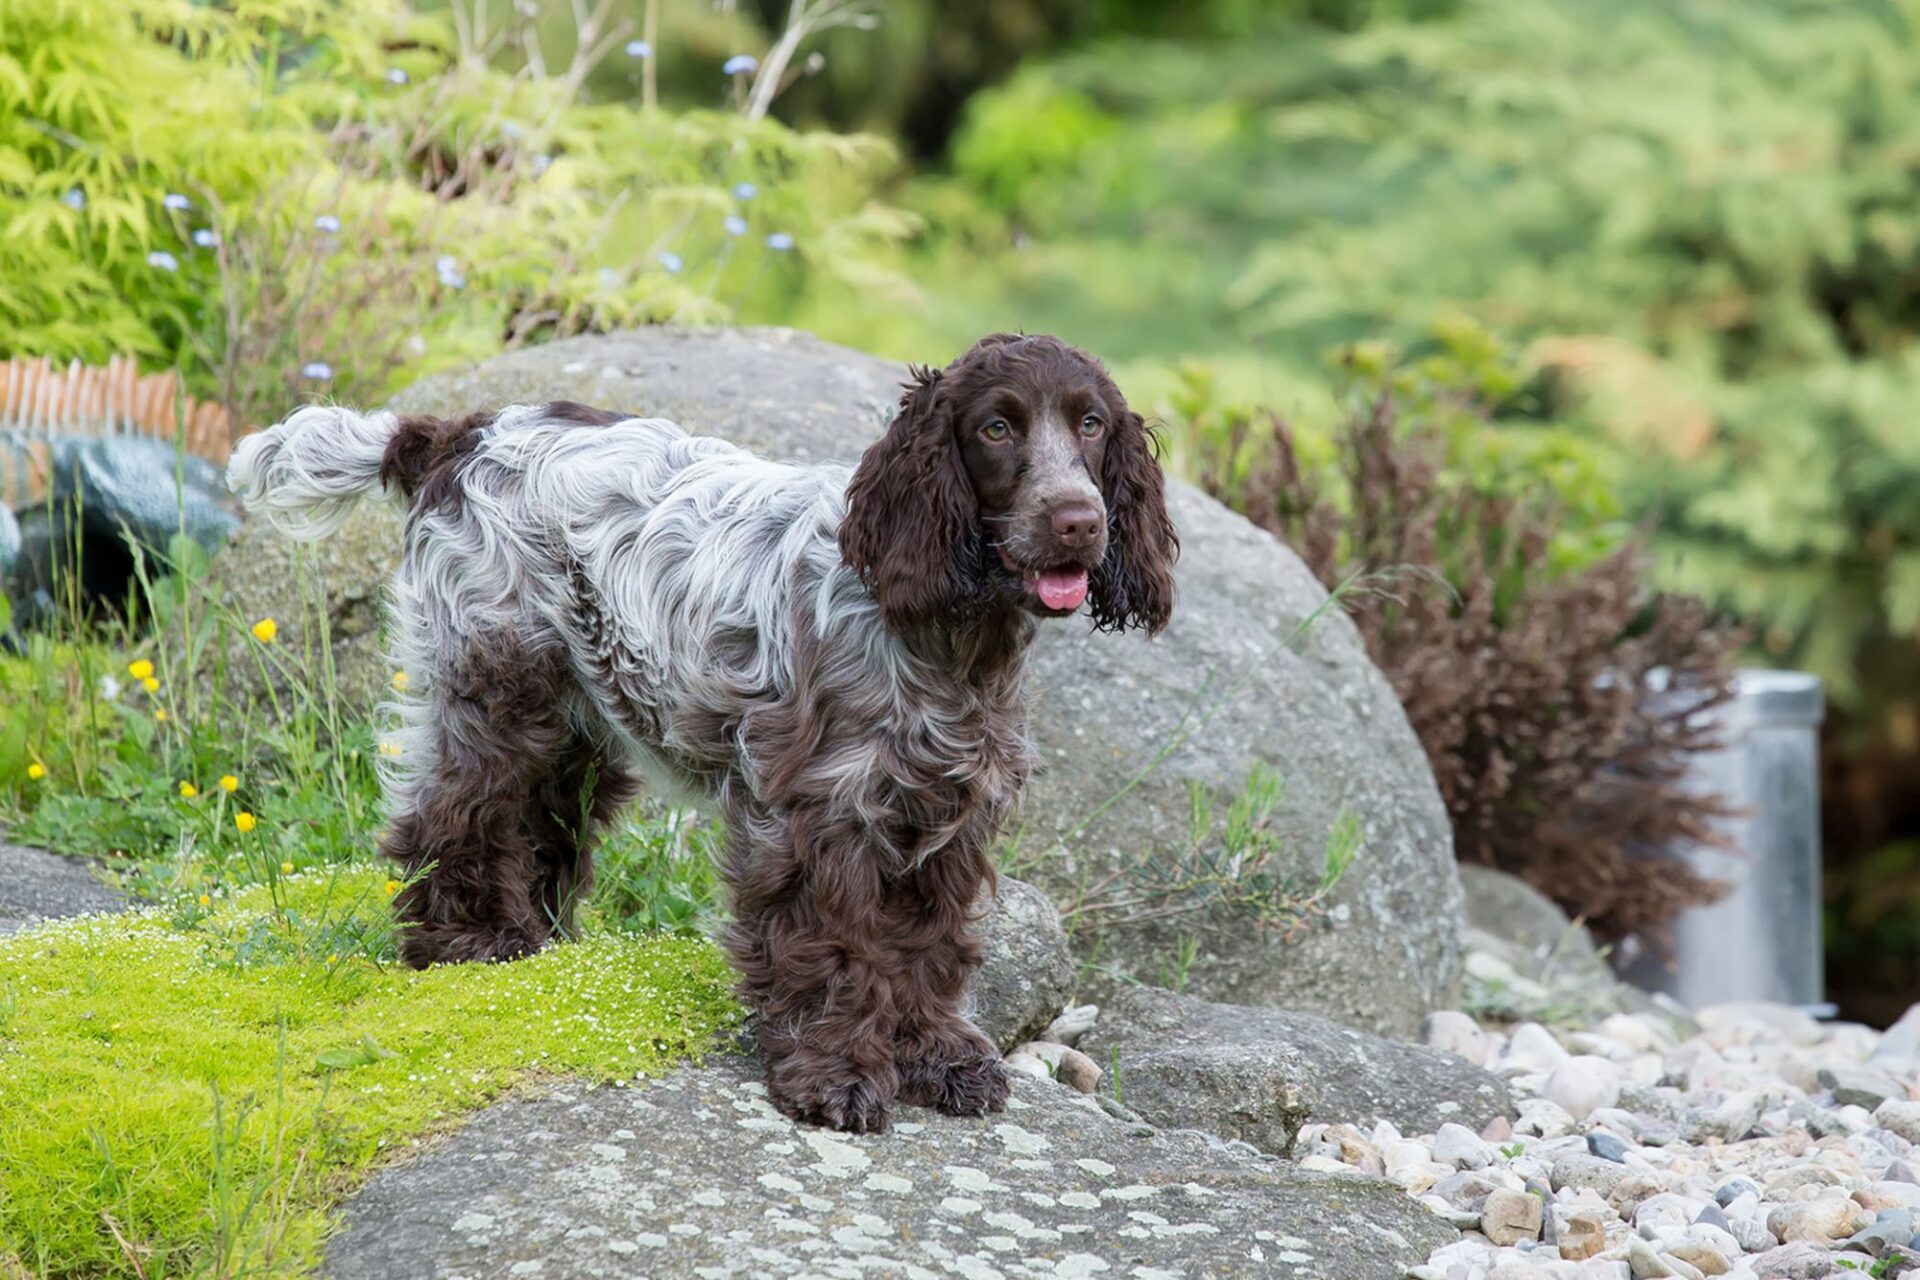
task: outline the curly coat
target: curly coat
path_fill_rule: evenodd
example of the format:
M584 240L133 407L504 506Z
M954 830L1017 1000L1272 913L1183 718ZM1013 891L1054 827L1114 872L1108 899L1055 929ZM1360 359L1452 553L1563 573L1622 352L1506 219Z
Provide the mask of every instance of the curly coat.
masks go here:
M409 872L398 903L407 963L514 959L571 930L574 906L591 883L590 839L633 793L639 780L716 801L729 832L724 867L734 917L724 939L756 1017L773 1100L791 1116L856 1131L884 1130L895 1098L960 1114L998 1110L1008 1087L995 1049L964 1015L969 982L982 957L973 903L993 878L988 846L1014 809L1030 768L1022 674L1036 619L1087 609L1096 628L1160 630L1170 618L1177 545L1149 432L1097 361L1053 338L993 335L942 371L916 370L893 422L855 468L779 464L669 424L564 403L514 407L451 422L312 406L237 446L229 480L250 508L295 537L325 537L363 495L382 488L410 504L404 559L389 594L392 658L409 676L382 764L391 820L383 848Z

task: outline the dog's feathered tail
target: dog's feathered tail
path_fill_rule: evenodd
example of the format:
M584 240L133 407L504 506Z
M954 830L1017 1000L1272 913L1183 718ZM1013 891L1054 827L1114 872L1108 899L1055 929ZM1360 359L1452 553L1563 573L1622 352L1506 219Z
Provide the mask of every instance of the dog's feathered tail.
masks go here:
M250 512L264 518L283 534L302 540L319 540L339 530L362 497L390 486L382 464L402 422L391 412L363 414L335 405L316 405L300 409L275 427L245 436L235 445L227 470L228 485Z

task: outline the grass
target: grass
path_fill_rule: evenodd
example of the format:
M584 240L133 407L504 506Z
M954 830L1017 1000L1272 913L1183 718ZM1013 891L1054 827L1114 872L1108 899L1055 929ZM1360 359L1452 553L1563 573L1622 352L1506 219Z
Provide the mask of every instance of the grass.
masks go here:
M386 932L384 871L364 865L333 874L295 875L209 904L63 922L0 942L0 1194L0 1237L31 1273L49 1275L228 1276L303 1273L317 1262L333 1202L387 1153L538 1072L617 1082L702 1052L738 1017L725 962L701 939L600 933L511 965L399 970L373 956L288 954L263 962L255 940L287 915L360 920L364 937Z
M301 619L311 649L286 643L294 602L320 599L301 581L281 619L238 617L222 603L205 554L180 537L164 556L142 556L128 607L80 597L78 548L52 611L0 653L0 830L12 840L100 858L141 909L124 915L52 924L0 942L0 1276L222 1277L304 1275L317 1264L333 1206L386 1155L537 1074L618 1082L703 1052L740 1016L725 961L707 939L723 908L711 856L718 830L689 811L641 805L598 849L596 890L581 912L585 938L508 966L455 966L416 973L396 967L390 898L401 886L375 852L380 823L375 728L340 706L323 612Z

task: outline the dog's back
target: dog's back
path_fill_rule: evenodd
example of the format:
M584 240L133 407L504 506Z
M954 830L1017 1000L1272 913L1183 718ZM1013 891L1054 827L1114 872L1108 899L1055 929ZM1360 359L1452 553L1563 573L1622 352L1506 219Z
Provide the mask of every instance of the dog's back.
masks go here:
M586 739L616 738L625 757L674 790L706 791L732 762L732 743L712 731L712 717L777 699L791 689L796 611L840 621L871 607L853 574L840 566L835 534L844 508L844 469L776 464L716 438L689 435L674 424L561 404L514 407L458 420L357 413L334 405L302 409L278 427L241 440L228 471L247 507L293 537L316 540L337 530L359 498L382 491L409 504L405 552L389 593L388 652L406 687L386 708L392 723L380 759L393 809L406 808L438 759L435 726L446 698L466 696L484 666L492 683L550 671L569 726Z

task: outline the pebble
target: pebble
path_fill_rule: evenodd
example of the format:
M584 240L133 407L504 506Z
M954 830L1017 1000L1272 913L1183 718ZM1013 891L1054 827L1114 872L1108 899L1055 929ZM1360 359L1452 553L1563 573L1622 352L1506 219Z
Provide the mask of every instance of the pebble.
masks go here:
M1596 1157L1615 1163L1624 1163L1628 1149L1627 1144L1619 1137L1603 1131L1597 1131L1588 1133L1586 1141L1589 1152Z
M1583 1120L1597 1109L1614 1107L1618 1100L1621 1081L1618 1068L1606 1059L1592 1055L1577 1055L1569 1058L1553 1069L1544 1086L1544 1095L1565 1110L1576 1121Z
M1890 1075L1872 1068L1860 1067L1834 1066L1821 1068L1816 1077L1820 1086L1832 1092L1835 1101L1843 1106L1858 1106L1871 1111L1890 1100L1906 1100L1906 1089Z
M1769 1212L1766 1221L1767 1229L1782 1242L1808 1241L1829 1242L1846 1239L1855 1232L1861 1208L1850 1199L1819 1199L1800 1203L1784 1205Z
M1511 1246L1522 1240L1537 1240L1541 1232L1543 1205L1537 1197L1523 1192L1500 1189L1490 1194L1481 1210L1482 1220L1481 1231L1496 1245Z
M1434 1139L1432 1150L1433 1159L1460 1169L1482 1169L1494 1163L1497 1155L1491 1146L1470 1130L1458 1124L1448 1123L1441 1126Z
M1081 1038L1095 1025L1100 1010L1097 1005L1088 1004L1067 1007L1050 1023L1037 1039L1075 1047Z
M1330 1115L1301 1135L1307 1167L1377 1168L1463 1233L1409 1273L1421 1280L1659 1280L1725 1276L1733 1280L1803 1280L1920 1266L1920 1004L1884 1037L1857 1025L1820 1023L1795 1007L1749 1002L1701 1009L1692 1022L1664 1007L1556 1029L1525 1021L1505 1033L1456 1010L1432 1014L1422 1030L1428 1044L1484 1065L1507 1080L1518 1117L1475 1132L1457 1123L1419 1134L1376 1123L1364 1133Z
M1428 1047L1458 1056L1477 1066L1486 1066L1492 1054L1492 1040L1471 1016L1457 1010L1441 1010L1428 1015L1423 1026L1423 1040Z
M1583 1212L1569 1215L1564 1226L1558 1228L1558 1252L1562 1259L1580 1261L1594 1256L1606 1248L1606 1226L1599 1213Z

